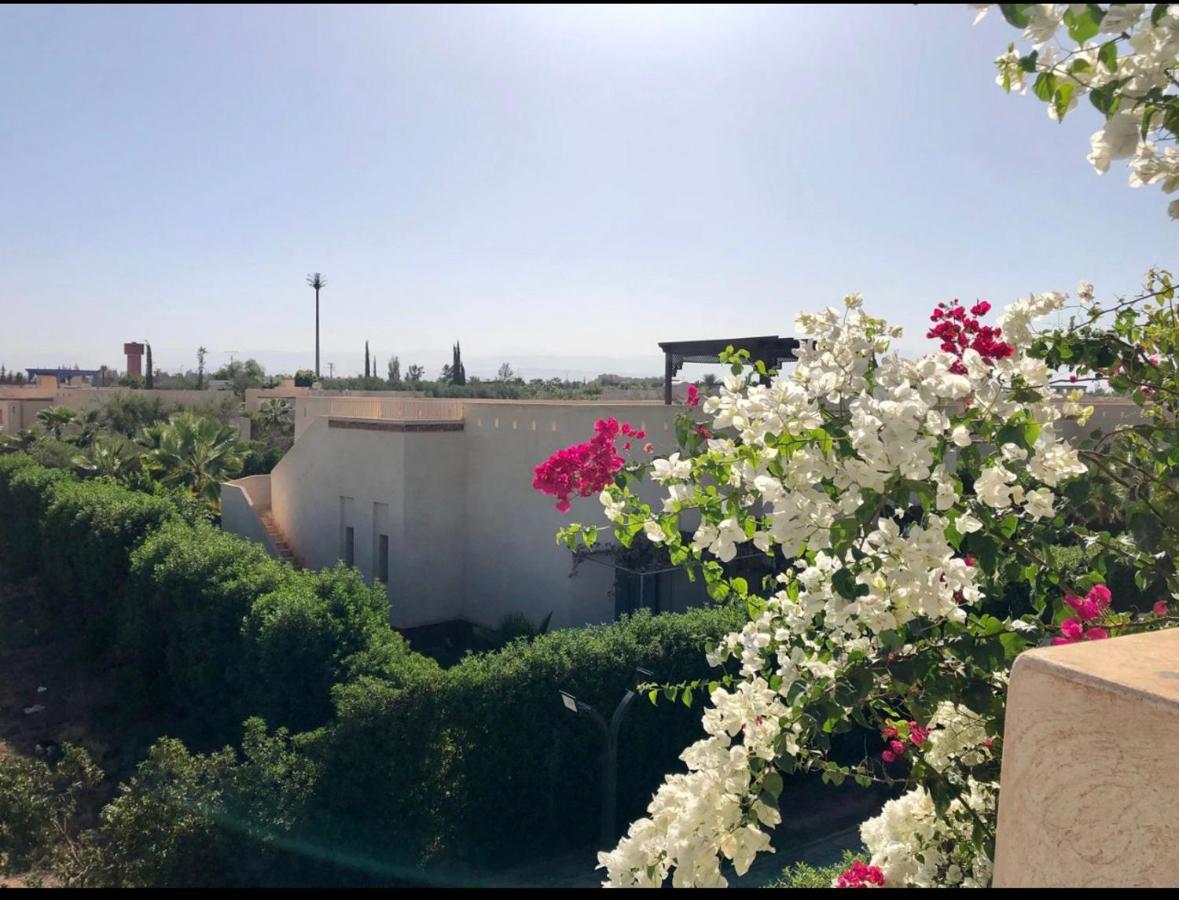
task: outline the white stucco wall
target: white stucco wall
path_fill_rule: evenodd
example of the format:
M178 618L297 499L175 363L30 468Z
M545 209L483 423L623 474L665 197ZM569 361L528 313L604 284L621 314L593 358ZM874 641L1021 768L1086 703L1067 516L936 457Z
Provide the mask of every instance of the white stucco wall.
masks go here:
M268 475L256 475L241 479L236 482L221 485L221 526L224 531L240 535L261 544L273 556L279 556L259 518L259 514L270 508L270 479Z
M598 418L613 416L643 429L659 451L674 446L674 418L679 409L658 404L527 403L467 401L462 407L463 420L435 423L446 431L386 430L397 425L384 419L342 419L324 415L310 417L301 437L271 474L271 512L295 552L313 569L332 565L342 556L341 527L350 523L354 530L354 563L370 580L380 572L375 553L380 532L390 536L389 588L393 623L404 628L458 618L493 626L509 613L523 613L536 623L552 612L552 627L565 627L612 620L614 613L614 570L586 562L573 575L570 552L554 543L556 530L568 522L605 523L596 497L577 501L573 513L559 514L552 499L532 489L533 468L559 448L588 439ZM678 575L665 601L680 609L704 599L702 587ZM424 427L421 419L400 423L410 429ZM233 514L224 527L233 531ZM641 456L641 441L631 451ZM658 492L650 485L650 501Z
M465 473L463 465L463 432L399 432L330 427L331 419L319 416L271 474L272 515L292 547L308 568L332 567L342 556L341 528L349 524L354 530L354 564L371 580L379 571L375 557L374 504L378 504L389 541L389 588L393 624L404 627L461 618L463 577L462 502ZM351 420L385 424L377 420Z

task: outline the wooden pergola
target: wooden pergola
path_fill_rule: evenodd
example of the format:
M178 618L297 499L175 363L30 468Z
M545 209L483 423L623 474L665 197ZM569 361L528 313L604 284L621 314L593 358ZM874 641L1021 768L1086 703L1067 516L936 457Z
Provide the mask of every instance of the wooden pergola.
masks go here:
M795 350L801 345L799 339L774 336L757 336L740 338L666 342L659 344L665 355L664 404L672 403L672 380L686 362L699 363L718 363L720 354L730 347L736 350L747 350L750 354L750 364L761 360L767 369L777 369L782 362L791 362L796 360ZM763 383L769 380L763 377Z

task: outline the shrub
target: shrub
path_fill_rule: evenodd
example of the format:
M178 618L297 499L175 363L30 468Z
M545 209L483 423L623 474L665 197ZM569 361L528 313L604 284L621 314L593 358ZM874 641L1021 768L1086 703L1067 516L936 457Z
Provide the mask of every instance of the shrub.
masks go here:
M42 545L41 536L43 517L48 506L53 486L69 477L64 471L45 469L23 454L12 454L0 458L0 555L15 574L30 575L40 570L43 563L41 556Z
M180 741L166 737L155 744L133 778L119 787L119 795L103 809L99 828L88 836L84 867L66 880L85 886L138 887L255 886L293 883L300 878L302 865L283 848L303 818L302 809L318 776L313 762L284 730L269 736L261 720L247 721L241 759L231 747L205 755L190 753Z
M600 809L602 736L587 716L572 716L562 706L558 692L564 689L609 717L629 686L635 667L648 668L659 681L674 683L710 675L703 650L733 628L739 617L731 609L709 608L674 614L637 613L614 624L557 631L528 642L514 642L498 653L470 656L447 672L445 721L450 722L463 789L455 819L462 824L463 848L481 855L511 857L539 849L558 850L581 845L596 838ZM682 748L702 734L697 708L639 697L627 715L619 737L619 820L642 810L669 767L675 766Z
M295 576L291 569L270 557L259 545L199 521L195 526L172 520L134 551L122 606L119 644L124 653L135 661L141 684L153 686L150 698L189 713L204 732L216 741L226 740L244 716L243 687L244 673L242 627L256 598L274 591Z
M250 667L247 675L249 711L263 714L269 721L304 729L322 724L331 716L331 687L347 677L353 658L369 649L376 640L397 641L388 623L389 607L386 591L380 586L367 586L359 572L341 565L332 570L315 573L299 573L253 603L244 623L245 652Z
M661 680L680 681L708 674L703 648L728 631L738 614L717 608L654 616L644 612L610 625L566 630L511 644L501 652L470 656L449 670L394 645L358 655L354 680L335 687L335 717L319 740L326 793L316 799L316 819L331 823L335 839L370 859L415 859L435 855L440 848L487 862L581 846L596 838L599 819L602 737L589 720L564 711L557 691L565 688L609 716L628 687L636 665L651 669ZM698 711L663 701L654 706L644 697L635 701L620 736L619 787L620 817L643 807L668 766L699 732Z
M59 761L52 765L44 761L16 756L5 758L0 768L0 873L11 874L53 865L63 843L74 840L79 801L97 788L102 776L85 749L66 743Z
M113 632L119 597L127 577L132 549L175 516L175 509L167 500L99 481L81 482L71 478L61 480L54 487L42 521L43 552L42 589L49 608L60 615L62 624L79 622L92 639L105 640Z

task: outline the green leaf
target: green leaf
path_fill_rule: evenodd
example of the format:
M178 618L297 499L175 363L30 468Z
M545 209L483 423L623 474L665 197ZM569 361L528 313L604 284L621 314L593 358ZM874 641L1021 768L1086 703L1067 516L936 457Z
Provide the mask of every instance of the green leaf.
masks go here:
M844 517L834 521L831 528L830 537L833 555L841 559L854 541L859 529L859 523L855 517Z
M681 699L684 705L688 707L692 706L693 692L691 686L686 686L682 695Z
M1071 82L1066 82L1058 87L1053 96L1053 104L1057 117L1058 122L1062 122L1067 114L1073 95L1076 89L1076 85Z
M998 524L998 528L1004 537L1010 538L1014 534L1018 527L1019 521L1017 515L1011 514L1004 517Z
M1070 37L1079 44L1082 44L1097 34L1099 30L1098 24L1091 15L1090 11L1087 7L1083 10L1075 12L1071 8L1065 12L1063 19Z
M1165 15L1170 4L1160 3L1161 4L1156 4L1151 13L1151 22L1152 26L1157 26L1161 19Z
M1112 40L1103 43L1098 52L1098 60L1108 71L1113 72L1117 70L1118 55L1116 41Z
M1056 88L1056 79L1054 74L1050 72L1041 72L1037 77L1033 85L1033 93L1041 100L1048 102L1053 98Z
M832 578L832 585L836 592L848 600L855 600L857 585L854 577L850 570L846 569L839 569Z
M762 786L763 790L776 800L780 797L783 787L783 781L779 773L772 768L764 777L762 781Z
M1001 13L1007 22L1013 26L1021 29L1026 28L1030 21L1027 11L1031 4L999 4L999 8Z

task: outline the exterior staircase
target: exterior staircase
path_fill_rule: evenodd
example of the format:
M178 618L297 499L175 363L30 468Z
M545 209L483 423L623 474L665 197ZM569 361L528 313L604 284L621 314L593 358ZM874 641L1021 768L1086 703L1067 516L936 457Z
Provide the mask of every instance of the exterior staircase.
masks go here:
M294 553L284 535L273 518L272 513L268 510L260 513L259 518L271 542L277 551L279 557L297 569L306 568L298 556Z

